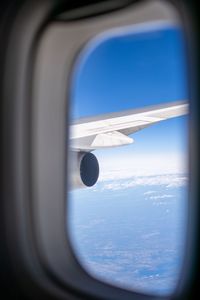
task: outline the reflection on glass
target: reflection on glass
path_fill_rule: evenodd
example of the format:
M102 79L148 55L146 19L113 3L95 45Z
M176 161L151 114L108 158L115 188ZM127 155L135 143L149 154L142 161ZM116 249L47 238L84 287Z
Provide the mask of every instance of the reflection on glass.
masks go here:
M179 277L184 250L187 206L187 139L188 97L184 43L182 30L178 26L162 23L152 23L107 33L89 43L78 59L72 80L71 109L70 144L69 158L70 162L70 175L69 182L71 190L68 195L69 202L68 223L72 245L79 260L88 272L98 279L129 289L137 291L164 295L172 293L176 286Z

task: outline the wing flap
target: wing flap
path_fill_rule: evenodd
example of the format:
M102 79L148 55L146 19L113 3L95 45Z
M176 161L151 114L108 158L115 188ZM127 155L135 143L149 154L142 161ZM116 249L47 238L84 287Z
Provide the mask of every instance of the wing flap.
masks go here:
M104 148L115 147L129 144L133 143L133 139L122 133L115 131L112 132L110 132L98 134L93 136L88 140L87 141L83 138L76 139L72 142L71 147L73 149L77 149L86 151L90 151L95 149Z

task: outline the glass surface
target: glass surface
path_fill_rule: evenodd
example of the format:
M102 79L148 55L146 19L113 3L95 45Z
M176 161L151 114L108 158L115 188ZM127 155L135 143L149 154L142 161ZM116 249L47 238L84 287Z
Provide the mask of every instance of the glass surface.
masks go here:
M183 31L179 26L167 23L157 22L111 30L98 36L87 44L77 59L72 77L71 94L70 128L69 173L68 213L67 217L70 239L78 260L91 275L103 281L131 290L159 295L167 295L173 292L178 282L184 253L185 235L187 223L188 179L187 157L188 153L188 94L186 58Z

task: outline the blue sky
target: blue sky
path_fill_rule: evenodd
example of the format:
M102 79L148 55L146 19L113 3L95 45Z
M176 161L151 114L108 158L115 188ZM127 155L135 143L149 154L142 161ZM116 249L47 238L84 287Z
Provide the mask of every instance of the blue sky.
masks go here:
M74 74L72 80L72 94L71 92L72 106L71 111L72 119L77 119L87 116L91 116L163 103L188 99L187 75L186 56L185 51L184 38L181 29L175 25L164 24L151 24L151 26L142 27L135 30L125 29L123 33L115 31L113 35L101 35L101 39L96 38L94 42L91 42L81 54L74 69ZM187 117L179 117L159 123L137 133L133 135L135 142L133 145L108 150L96 151L96 155L105 158L122 155L124 156L142 154L149 155L161 154L166 157L169 153L179 155L186 153L187 141Z

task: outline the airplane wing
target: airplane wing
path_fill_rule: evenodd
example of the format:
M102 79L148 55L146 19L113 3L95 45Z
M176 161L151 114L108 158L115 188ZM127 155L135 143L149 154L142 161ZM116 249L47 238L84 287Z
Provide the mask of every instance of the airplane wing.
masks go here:
M129 135L158 122L187 114L189 110L188 102L180 101L179 102L175 102L164 104L134 110L122 111L118 113L114 113L81 119L70 126L70 145L73 150L80 151L91 151L97 149L120 146L133 143L133 139Z

